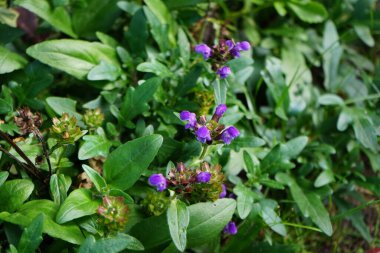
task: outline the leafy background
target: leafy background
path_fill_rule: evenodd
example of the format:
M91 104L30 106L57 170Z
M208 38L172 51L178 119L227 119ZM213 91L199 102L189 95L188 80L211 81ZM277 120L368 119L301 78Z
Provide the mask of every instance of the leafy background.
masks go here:
M3 152L0 161L0 192L1 246L11 252L29 252L39 247L45 252L56 252L55 248L73 250L75 244L81 244L80 252L100 252L104 249L117 252L126 248L142 249L136 239L126 234L101 239L89 229L90 220L99 201L92 198L89 191L78 187L77 175L83 172L81 165L99 189L108 184L138 199L146 187L146 177L153 170L164 171L168 162L188 161L200 153L201 147L184 128L175 113L185 110L210 114L215 104L226 103L229 107L223 123L237 125L242 135L229 146L214 148L215 155L206 158L214 164L220 163L228 179L229 190L237 196L235 216L241 219L238 234L228 239L217 235L232 215L235 203L231 200L219 200L213 208L211 203L201 203L188 207L190 219L187 229L187 246L198 252L277 252L362 252L380 245L379 186L380 157L378 137L380 133L379 103L380 75L379 54L380 4L373 0L310 1L306 0L258 0L230 1L180 0L110 1L98 0L2 0L0 4L0 114L2 121L0 129L15 138L20 133L12 120L16 109L25 106L43 113L46 130L52 118L65 112L77 118L79 126L84 127L83 114L88 109L101 108L106 120L102 127L87 134L76 145L54 151L51 158L54 170L50 183L51 199L39 199L34 185L25 174L12 173L12 162ZM193 46L201 42L212 44L222 37L249 41L253 48L242 57L228 62L234 75L219 83L208 64L193 52ZM173 231L169 231L162 216L143 219L137 216L130 218L128 233L140 240L147 251L162 250L169 252L177 250L170 242ZM32 160L43 151L31 136L17 144ZM85 166L104 161L103 178ZM228 210L207 227L197 226L223 210ZM181 204L172 203L168 213L182 212ZM52 242L42 242L41 233L57 239ZM44 162L39 169L48 170ZM147 230L156 231L147 237ZM9 153L18 156L11 148Z

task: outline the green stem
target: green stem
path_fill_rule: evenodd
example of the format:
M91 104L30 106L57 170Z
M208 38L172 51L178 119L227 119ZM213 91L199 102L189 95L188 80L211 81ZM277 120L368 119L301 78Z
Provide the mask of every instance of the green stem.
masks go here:
M200 161L204 160L205 155L206 156L209 146L207 145L203 145L202 152L199 158L199 160L202 160Z
M369 100L378 99L380 98L380 94L374 94L366 96L353 99L346 100L345 104L347 105L347 104L359 102Z

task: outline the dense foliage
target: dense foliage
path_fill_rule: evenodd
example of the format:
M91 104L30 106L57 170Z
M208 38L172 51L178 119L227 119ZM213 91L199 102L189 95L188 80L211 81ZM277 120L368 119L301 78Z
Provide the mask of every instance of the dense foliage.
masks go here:
M380 160L379 147L380 125L380 45L375 43L380 37L380 4L373 0L135 0L0 0L0 252L118 252L131 251L162 252L361 252L380 247Z

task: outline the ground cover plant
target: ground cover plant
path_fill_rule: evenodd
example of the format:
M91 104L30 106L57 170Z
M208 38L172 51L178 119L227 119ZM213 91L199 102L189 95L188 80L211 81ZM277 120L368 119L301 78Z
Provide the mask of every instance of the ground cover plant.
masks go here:
M380 158L379 151L380 47L378 42L380 27L380 3L372 0L136 0L0 0L0 252L11 252L193 252L380 252Z

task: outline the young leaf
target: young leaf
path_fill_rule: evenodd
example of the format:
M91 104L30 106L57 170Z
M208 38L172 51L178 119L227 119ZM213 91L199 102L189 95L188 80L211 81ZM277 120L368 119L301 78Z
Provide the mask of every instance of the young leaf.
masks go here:
M16 179L5 182L0 188L0 211L14 212L16 210L22 205L25 200L27 200L33 191L34 185L30 180L24 179Z
M25 228L17 247L19 253L34 253L43 239L42 236L43 226L44 216L45 215L41 214L34 218L34 219L29 226Z
M248 188L241 184L240 184L235 187L233 191L237 196L237 207L238 213L241 219L245 219L250 213L253 207L254 199L255 201L255 196L253 192Z
M96 171L90 167L84 164L85 165L82 165L83 170L84 170L90 179L94 184L97 190L100 192L107 186L105 179Z
M64 113L68 113L71 116L75 116L78 120L82 119L82 115L76 112L76 106L77 102L74 100L68 98L58 97L49 97L47 98L46 99L46 103L51 107L54 112L60 116Z
M96 211L100 204L100 200L95 200L92 198L92 194L90 190L81 188L70 193L70 194L61 206L58 211L56 217L56 223L61 224L70 221L74 219L89 215L96 213Z
M71 184L71 178L62 174L56 175L58 174L55 174L51 176L50 181L50 191L52 196L55 203L60 204L64 202L67 197L67 191L68 191Z
M287 4L301 20L310 23L318 23L322 22L327 18L328 14L327 10L325 8L322 4L315 1L309 1L304 3L300 1L296 2L292 1L288 1Z
M132 140L120 146L109 155L105 163L104 162L103 173L104 177L107 183L124 190L132 186L140 177L144 170L146 170L149 165L153 160L162 144L163 140L162 136L158 135L149 135Z
M102 128L98 128L97 133L99 134L95 135L87 135L82 138L84 141L78 152L78 159L80 160L84 160L98 156L107 157L109 153L109 150L112 145L112 142L108 140Z
M189 224L189 211L184 203L179 200L175 199L171 203L167 211L167 219L169 227L170 234L173 242L179 251L183 252L186 248L187 236L186 238L187 231L187 227Z
M354 119L353 127L354 129L355 135L358 140L364 147L368 148L372 151L374 152L378 152L378 150L379 146L377 141L376 130L373 124L367 117L363 116L359 116Z

